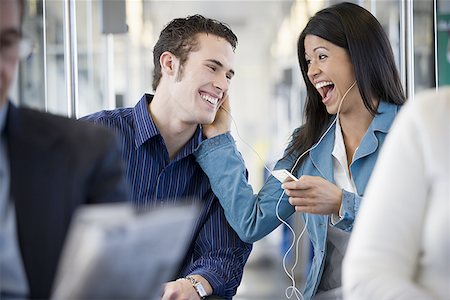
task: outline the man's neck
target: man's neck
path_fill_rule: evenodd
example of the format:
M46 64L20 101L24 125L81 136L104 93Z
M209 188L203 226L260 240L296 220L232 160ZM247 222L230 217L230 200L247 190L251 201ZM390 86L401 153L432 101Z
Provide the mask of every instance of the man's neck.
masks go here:
M183 122L177 117L177 108L174 108L169 104L174 103L168 99L161 93L155 93L153 99L148 106L148 110L160 133L163 138L168 151L170 160L174 159L178 153L186 144L194 134L197 128L197 125Z

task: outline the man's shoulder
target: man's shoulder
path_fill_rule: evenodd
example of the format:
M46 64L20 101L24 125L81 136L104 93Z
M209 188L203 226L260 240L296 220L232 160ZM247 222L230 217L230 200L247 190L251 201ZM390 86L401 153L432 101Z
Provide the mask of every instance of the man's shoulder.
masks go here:
M26 136L30 139L35 138L45 140L54 139L86 143L91 141L97 143L102 141L115 139L113 132L102 126L49 113L27 108L13 108L13 112L10 116L11 119L10 126L15 127L10 129L13 133Z
M104 125L110 127L114 128L119 127L126 125L130 126L132 122L133 116L133 108L118 108L113 110L104 110L82 117L80 120Z

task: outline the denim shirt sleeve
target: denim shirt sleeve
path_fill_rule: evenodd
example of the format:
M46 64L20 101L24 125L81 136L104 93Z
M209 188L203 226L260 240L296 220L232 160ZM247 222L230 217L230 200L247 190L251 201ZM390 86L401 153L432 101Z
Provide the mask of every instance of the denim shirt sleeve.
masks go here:
M276 209L278 201L283 193L280 182L272 176L268 178L263 187L258 194L254 194L252 187L247 180L245 162L236 147L235 142L230 133L226 133L203 141L202 143L194 153L198 163L209 178L213 191L218 198L225 212L225 215L229 223L243 241L251 243L260 239L272 231L281 223L276 216ZM294 207L288 203L288 196L284 195L278 207L279 216L285 220L296 211ZM275 167L275 169L289 168L293 165L289 158L280 160Z
M344 231L350 232L352 230L353 226L362 198L358 195L347 191L343 189L342 192L342 217L338 221L332 225Z

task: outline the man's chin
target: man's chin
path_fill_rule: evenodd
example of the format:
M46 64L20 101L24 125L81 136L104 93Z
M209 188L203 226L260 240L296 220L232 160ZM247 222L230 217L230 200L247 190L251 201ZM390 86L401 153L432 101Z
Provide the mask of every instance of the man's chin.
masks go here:
M206 125L210 125L214 122L214 118L210 118L212 119L204 119L199 122L199 124Z

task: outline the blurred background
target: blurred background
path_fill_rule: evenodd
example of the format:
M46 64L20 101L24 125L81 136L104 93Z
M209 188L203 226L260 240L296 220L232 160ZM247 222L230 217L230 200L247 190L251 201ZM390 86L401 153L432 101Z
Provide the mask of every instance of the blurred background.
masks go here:
M31 37L34 45L33 54L21 63L12 97L16 103L62 115L78 118L98 110L135 105L143 93L151 93L153 62L152 49L164 25L174 18L195 14L201 14L227 23L238 36L239 42L236 52L235 75L230 90L233 115L237 126L232 132L249 168L250 181L256 191L261 187L267 175L264 169L264 163L271 168L286 146L293 130L303 123L303 105L306 92L297 62L296 40L307 21L316 11L340 1L327 0L232 1L72 0L27 0L28 17L25 22L25 33ZM410 98L419 90L450 83L450 0L363 0L354 2L371 11L378 19L389 36L405 90ZM293 236L285 227L280 227L264 239L256 243L244 273L244 278L235 299L285 299L285 289L292 283L284 272L281 262ZM296 285L300 290L308 267L310 246L307 237L303 237L300 248L300 262L294 270ZM294 215L290 220L298 235L302 228L300 218ZM292 268L293 256L287 255L288 269Z

